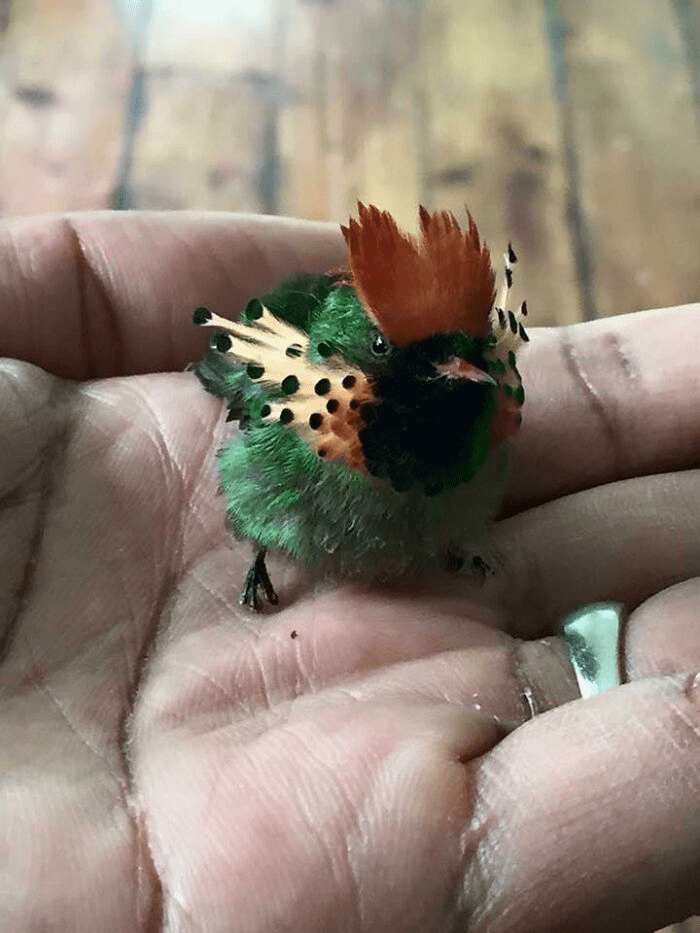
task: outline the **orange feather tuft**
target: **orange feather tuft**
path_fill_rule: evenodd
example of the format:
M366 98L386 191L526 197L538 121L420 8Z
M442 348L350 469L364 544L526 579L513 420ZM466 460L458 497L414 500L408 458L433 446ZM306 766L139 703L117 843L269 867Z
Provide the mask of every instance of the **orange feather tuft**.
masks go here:
M489 446L491 450L512 436L518 431L522 418L519 403L502 391L498 393L496 410L489 428Z
M432 213L420 207L420 238L402 232L389 212L359 203L359 220L351 219L347 227L341 227L348 247L350 272L358 299L385 336L396 345L403 346L435 334L463 331L473 336L484 336L490 333L490 313L495 296L495 278L488 249L480 244L478 231L470 215L468 230L462 230L452 214L447 211Z

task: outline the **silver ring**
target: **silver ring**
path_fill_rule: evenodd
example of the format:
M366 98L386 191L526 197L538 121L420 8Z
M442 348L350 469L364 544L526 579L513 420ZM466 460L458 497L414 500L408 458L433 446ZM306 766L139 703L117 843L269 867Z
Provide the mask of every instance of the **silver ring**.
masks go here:
M621 605L612 603L601 603L584 607L566 618L560 628L560 633L576 676L582 698L588 698L621 685L623 681L621 639L623 611Z

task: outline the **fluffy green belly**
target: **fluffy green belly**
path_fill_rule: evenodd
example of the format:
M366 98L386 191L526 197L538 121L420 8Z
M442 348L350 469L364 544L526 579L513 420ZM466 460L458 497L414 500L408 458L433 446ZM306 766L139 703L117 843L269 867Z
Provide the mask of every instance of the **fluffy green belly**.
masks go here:
M231 526L236 536L249 537L267 549L283 549L309 565L315 572L343 577L359 576L371 579L397 574L412 567L444 565L448 550L471 553L480 546L488 521L499 508L505 477L507 456L503 449L497 450L470 482L430 497L417 485L405 492L396 492L389 483L351 469L344 462L324 463L292 432L281 425L273 424L236 435L219 454L219 471Z

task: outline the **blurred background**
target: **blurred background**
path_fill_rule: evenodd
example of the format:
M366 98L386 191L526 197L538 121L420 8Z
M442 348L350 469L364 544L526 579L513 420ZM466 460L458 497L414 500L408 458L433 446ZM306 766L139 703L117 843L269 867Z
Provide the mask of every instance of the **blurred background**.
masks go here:
M359 198L391 210L404 225L415 226L417 204L452 209L462 218L467 203L489 245L499 253L510 237L521 257L518 286L529 301L533 323L561 323L700 299L700 0L306 0L0 0L0 211L7 214L101 208L236 210L345 221Z

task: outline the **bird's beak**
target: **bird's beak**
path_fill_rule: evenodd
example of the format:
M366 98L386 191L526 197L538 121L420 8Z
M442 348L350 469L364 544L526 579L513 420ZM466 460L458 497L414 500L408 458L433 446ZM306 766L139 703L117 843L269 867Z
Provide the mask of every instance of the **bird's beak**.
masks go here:
M473 364L461 358L454 357L446 363L439 364L436 368L441 375L445 376L449 379L459 379L492 386L497 386L497 382L487 373Z

